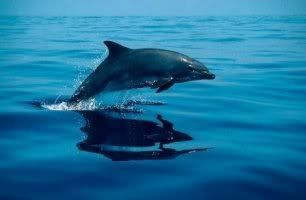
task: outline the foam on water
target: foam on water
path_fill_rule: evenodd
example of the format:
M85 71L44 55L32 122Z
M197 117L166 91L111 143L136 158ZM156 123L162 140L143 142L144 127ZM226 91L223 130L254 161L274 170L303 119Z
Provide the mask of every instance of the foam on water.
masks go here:
M32 102L31 104L39 107L45 109L53 111L91 111L102 110L106 111L125 112L131 112L138 113L143 112L143 109L137 108L138 105L154 105L152 106L161 105L165 105L165 103L161 101L149 100L148 100L141 96L136 96L136 97L129 99L125 99L119 103L115 103L110 105L103 104L103 102L97 102L94 98L87 101L82 101L76 104L68 104L67 101L62 101L58 102L58 100L52 101L54 103L46 102Z
M77 104L70 105L66 102L62 102L53 104L49 104L43 103L42 102L41 107L50 110L58 110L56 111L65 110L96 110L98 107L98 105L94 99L91 99L91 100L84 102L80 102Z

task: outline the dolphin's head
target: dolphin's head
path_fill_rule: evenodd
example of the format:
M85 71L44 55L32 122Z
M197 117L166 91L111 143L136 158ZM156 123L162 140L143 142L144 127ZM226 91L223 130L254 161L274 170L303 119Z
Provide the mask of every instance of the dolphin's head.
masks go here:
M206 79L210 80L215 78L215 76L213 73L209 72L208 68L205 65L198 61L194 59L188 58L190 59L183 58L181 59L185 66L186 66L186 70L187 70L186 74L189 74L193 79L197 80Z
M190 58L186 56L187 57L181 57L179 61L181 68L182 71L180 73L176 78L182 82L193 80L200 80L204 79L211 80L215 78L215 76L213 73L209 72L208 68L205 65L198 61L194 59Z

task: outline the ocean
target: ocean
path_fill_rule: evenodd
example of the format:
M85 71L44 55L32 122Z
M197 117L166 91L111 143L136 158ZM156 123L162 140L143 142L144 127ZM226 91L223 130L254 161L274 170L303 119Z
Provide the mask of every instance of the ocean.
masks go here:
M169 199L306 199L306 16L234 16L200 17L60 17L1 16L0 21L0 194L0 200L21 199L128 199L132 200ZM189 82L175 85L165 92L157 93L150 89L104 93L89 102L70 108L61 100L70 96L84 79L92 72L107 55L107 50L103 43L104 40L111 40L131 48L160 48L181 52L202 62L216 75L216 79Z

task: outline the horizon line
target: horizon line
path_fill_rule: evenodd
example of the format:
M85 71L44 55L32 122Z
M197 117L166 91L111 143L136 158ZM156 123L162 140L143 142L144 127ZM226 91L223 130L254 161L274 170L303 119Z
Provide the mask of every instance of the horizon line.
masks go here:
M238 15L232 14L218 15L220 14L212 15L6 15L0 14L0 17L230 17L235 17L248 16L269 17L274 16L278 17L285 16L306 16L306 12L305 14L240 14Z

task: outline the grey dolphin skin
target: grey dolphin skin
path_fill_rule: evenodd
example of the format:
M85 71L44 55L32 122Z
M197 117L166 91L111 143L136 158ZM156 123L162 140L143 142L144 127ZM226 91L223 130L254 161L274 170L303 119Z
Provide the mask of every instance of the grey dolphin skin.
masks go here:
M105 41L104 43L107 47L109 52L108 56L85 80L74 93L68 103L77 103L81 101L86 100L94 96L103 91L115 91L128 89L149 87L153 89L157 89L157 93L168 89L176 83L180 83L194 80L209 79L214 79L216 76L208 71L207 67L198 61L187 56L173 51L149 48L137 49L131 49L111 41Z

